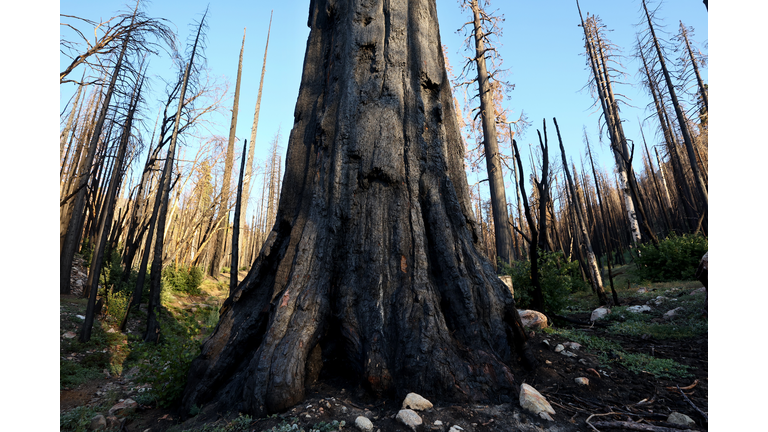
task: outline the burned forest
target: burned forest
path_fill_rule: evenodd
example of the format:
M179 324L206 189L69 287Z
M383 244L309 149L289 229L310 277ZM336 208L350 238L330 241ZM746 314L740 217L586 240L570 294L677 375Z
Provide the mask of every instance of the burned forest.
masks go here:
M60 13L60 430L191 431L533 431L708 430L708 164L707 5L636 0L626 9L604 2L573 0L555 8L478 0L320 0L236 6L191 2L182 8L136 0L127 5L86 6L65 0Z

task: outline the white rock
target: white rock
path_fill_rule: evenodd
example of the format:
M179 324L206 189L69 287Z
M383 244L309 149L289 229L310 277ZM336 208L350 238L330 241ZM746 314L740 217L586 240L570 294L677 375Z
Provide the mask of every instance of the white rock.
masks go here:
M638 295L639 294L642 294L647 292L647 289L645 287L641 287L636 291Z
M565 348L567 348L575 351L580 349L581 347L581 345L575 342L567 342L563 344Z
M590 320L592 321L596 321L605 317L612 312L611 311L610 309L606 307L599 307L592 312Z
M520 315L522 323L524 327L528 327L535 330L539 330L548 327L547 320L546 316L543 313L532 310L517 310Z
M706 294L706 290L708 290L704 287L701 287L697 289L691 292L690 291L690 295Z
M403 424L409 427L415 431L417 426L422 424L422 420L420 416L414 411L409 409L401 409L397 414L395 418Z
M557 353L558 353L564 350L565 348L563 344L559 344L555 347L554 351Z
M651 307L647 305L634 305L636 306L631 306L627 308L627 311L634 313L638 313L647 312L651 311Z
M660 306L667 298L663 296L658 296L654 299L648 300L646 304L652 304L658 306Z
M442 426L443 424L443 422L439 420L435 420L435 422L433 424L436 426Z
M536 389L525 383L521 385L519 400L521 407L539 416L548 420L553 420L549 414L555 415L555 411L544 397ZM539 415L544 413L544 416Z
M688 416L677 412L673 412L667 417L667 422L680 425L691 426L695 426L695 421Z
M355 421L355 425L362 431L367 432L371 432L373 429L373 425L371 421L367 418L363 416L358 416Z
M574 353L567 350L564 350L559 353L567 357L576 357L578 356Z
M449 432L456 432L463 431L464 429L457 425L453 425L449 430Z
M63 333L63 337L67 339L71 339L76 337L76 335L74 332L70 331Z
M679 312L683 310L683 307L677 307L665 313L663 317L666 319L670 320L676 317Z
M589 381L588 378L584 377L578 377L574 380L577 384L582 385L589 385Z
M74 315L78 318L82 320L85 320L85 316L79 315Z
M409 408L417 411L421 411L432 408L433 404L429 401L421 396L415 393L409 393L403 402L402 407L404 409Z

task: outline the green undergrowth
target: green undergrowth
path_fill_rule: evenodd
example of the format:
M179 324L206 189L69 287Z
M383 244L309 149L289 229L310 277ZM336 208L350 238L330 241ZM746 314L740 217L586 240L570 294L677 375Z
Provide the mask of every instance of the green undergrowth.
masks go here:
M60 415L60 431L65 432L84 432L88 431L93 417L101 413L105 412L117 402L119 395L113 390L108 393L106 397L99 405L91 406L82 406L76 407Z
M673 360L653 357L642 353L630 353L624 350L620 343L599 336L587 335L586 333L567 329L556 329L548 328L543 331L548 334L556 334L569 340L577 342L596 354L601 365L608 366L618 364L635 373L648 373L658 378L665 378L670 379L687 377L691 375L688 371L689 367L678 363Z
M200 270L171 267L163 272L163 285L159 318L161 336L159 343L144 343L142 334L146 324L146 305L131 311L131 321L139 320L136 332L121 333L118 328L130 298L127 289L106 291L102 288L100 293L106 300L102 313L94 322L91 339L86 343L81 343L76 339L61 338L60 389L71 389L93 380L104 379L106 370L113 376L121 375L125 371L137 366L136 382L150 384L150 389L134 397L140 404L171 408L178 401L185 384L190 362L199 354L202 340L211 334L218 322L220 305L228 291L218 281L204 280ZM61 300L61 332L71 331L77 334L83 321L75 315L85 315L87 299L68 299ZM81 416L87 416L83 408L71 411L61 418L62 425L67 424L67 430L75 430L73 425L79 422ZM108 270L105 279L110 277Z

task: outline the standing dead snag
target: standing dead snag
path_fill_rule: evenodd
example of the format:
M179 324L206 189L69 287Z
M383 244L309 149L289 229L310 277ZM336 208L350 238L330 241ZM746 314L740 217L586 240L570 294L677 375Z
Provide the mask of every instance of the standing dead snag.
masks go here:
M289 138L283 188L275 224L252 269L224 304L216 330L203 345L201 355L192 362L182 403L184 413L194 405L257 415L286 409L304 399L308 362L320 357L330 373L344 374L377 394L388 393L403 396L412 390L441 400L490 401L512 400L517 394L513 371L520 364L534 364L512 295L477 249L478 237L462 161L462 144L442 55L435 1L355 3L314 0L309 14L310 32L293 128Z
M574 208L577 219L577 225L581 232L581 237L585 247L587 256L587 266L590 273L590 278L594 292L598 295L600 305L606 305L608 302L603 286L602 279L593 250L587 226L586 219L583 213L583 205L578 194L576 192L568 167L565 151L556 118L553 118L557 133L562 157L563 167L566 177L567 185L573 198Z

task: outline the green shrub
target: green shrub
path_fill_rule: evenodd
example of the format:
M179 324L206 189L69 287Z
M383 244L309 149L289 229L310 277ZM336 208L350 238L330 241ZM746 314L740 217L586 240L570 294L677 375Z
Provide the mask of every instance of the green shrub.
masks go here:
M581 278L578 261L572 261L564 256L563 252L547 252L539 251L538 265L545 310L551 313L558 313L563 310L568 303L568 297L571 292L583 290L588 288ZM503 274L512 276L515 298L518 308L529 308L533 300L533 290L530 261L516 261L510 266L500 263Z
M75 432L85 432L89 430L91 419L101 411L103 407L99 406L95 407L79 406L67 412L60 414L60 431Z
M200 350L199 342L175 337L166 337L164 341L158 344L150 343L142 343L137 349L142 360L139 364L139 373L138 382L151 384L150 396L157 402L160 407L166 408L172 406L181 396L186 384L188 370L192 360L199 354Z
M186 267L182 266L176 267L174 263L163 268L162 273L162 284L171 288L173 291L185 293L191 295L199 295L201 292L199 288L202 283L204 276L202 270L197 267Z
M701 235L687 235L678 236L673 233L656 246L649 244L639 246L639 256L635 259L639 267L638 271L639 277L656 282L678 280L692 280L701 258L708 250L708 239Z
M129 303L130 297L130 293L126 290L120 291L112 290L107 292L107 299L105 312L107 316L118 322L123 319Z

